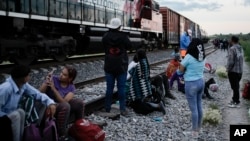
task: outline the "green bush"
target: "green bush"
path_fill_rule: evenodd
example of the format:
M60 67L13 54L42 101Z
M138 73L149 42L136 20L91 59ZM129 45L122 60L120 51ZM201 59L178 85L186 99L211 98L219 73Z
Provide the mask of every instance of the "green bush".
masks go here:
M203 117L203 124L205 124L214 125L214 126L219 124L219 122L220 124L222 120L222 116L219 110L217 109L207 108L209 109L205 110Z
M217 75L221 78L227 78L227 72L225 67L221 66L219 66L216 71Z
M209 106L209 108L217 110L219 109L217 105L213 103L212 102Z
M240 43L243 48L244 52L245 61L250 62L250 40L243 40L245 41L241 40Z

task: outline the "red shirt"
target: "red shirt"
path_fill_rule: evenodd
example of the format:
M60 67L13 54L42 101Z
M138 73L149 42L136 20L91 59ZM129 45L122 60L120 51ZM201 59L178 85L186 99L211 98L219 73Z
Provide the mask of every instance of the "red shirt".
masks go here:
M174 72L179 68L180 64L180 62L178 60L172 59L168 65L166 71L166 77L167 75L169 79L170 79Z

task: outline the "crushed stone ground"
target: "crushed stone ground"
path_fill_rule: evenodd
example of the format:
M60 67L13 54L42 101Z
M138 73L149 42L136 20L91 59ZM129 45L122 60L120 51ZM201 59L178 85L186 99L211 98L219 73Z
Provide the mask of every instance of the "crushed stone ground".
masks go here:
M230 140L230 125L248 125L250 124L249 120L248 113L250 102L249 100L246 100L242 98L242 92L245 80L250 80L250 69L249 65L245 61L244 64L243 75L240 84L240 90L241 88L240 95L240 102L241 100L240 108L230 108L226 105L231 101L233 93L228 80L227 78L219 78L217 75L217 79L218 83L222 84L220 87L220 93L216 93L224 95L224 98L220 99L218 105L219 103L220 107L222 114L222 122L219 126L220 129L221 127L222 132L222 136L224 136L223 140L228 141ZM227 61L227 51L217 50L217 51L207 57L207 61L213 63L217 68L221 66L225 66Z

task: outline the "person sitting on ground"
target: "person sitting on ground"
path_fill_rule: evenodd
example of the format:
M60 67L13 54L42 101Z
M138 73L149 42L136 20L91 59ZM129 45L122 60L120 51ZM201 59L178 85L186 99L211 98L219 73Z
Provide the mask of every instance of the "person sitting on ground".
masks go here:
M170 79L169 85L170 83L170 89L174 88L173 87L174 81L178 81L177 82L178 91L183 92L181 93L185 94L185 85L184 80L183 73L180 72L178 68L174 73Z
M202 96L203 100L205 98L211 99L215 99L209 94L210 85L211 87L213 83L214 84L213 87L214 88L216 88L211 90L213 91L217 91L218 87L218 86L215 81L214 78L211 78L205 82L204 94Z
M165 97L172 99L176 99L176 97L172 94L170 90L168 77L164 74L160 74L162 75L158 75L154 77L154 80L153 78L151 82L153 89L154 87L153 91L155 88L158 92L159 93L164 93L159 95L163 95Z
M72 114L74 115L75 121L79 119L82 119L84 114L84 105L83 100L74 98L75 86L73 83L74 79L76 78L77 72L72 66L68 65L66 65L62 70L59 76L52 75L50 72L42 84L40 88L40 91L45 93L50 97L56 101L57 103L56 109L57 111L55 115L57 128L60 140L67 140L66 131L66 127L71 113Z
M11 124L12 134L13 141L21 141L23 137L25 118L25 112L23 109L19 108L19 102L21 98L25 95L33 97L34 99L39 101L43 104L47 106L47 111L50 116L53 117L56 111L56 109L55 102L50 98L46 95L42 93L38 90L29 84L28 82L30 78L30 68L27 66L21 65L19 65L14 67L11 71L11 76L4 81L0 86L0 118L4 118L8 120L5 121L10 121L9 123ZM5 134L2 136L4 139Z
M180 58L179 49L177 48L175 48L175 51L170 55L173 57L170 61L168 65L165 70L165 73L168 78L169 79L170 79L174 72L179 68L180 64Z
M164 115L166 113L165 111L164 104L162 101L158 102L160 101L155 102L153 97L152 92L150 81L150 73L149 64L147 58L146 53L143 49L139 49L131 62L128 67L128 76L126 93L127 95L127 100L128 106L132 107L135 112L140 114L144 114L145 115L154 111L162 111Z

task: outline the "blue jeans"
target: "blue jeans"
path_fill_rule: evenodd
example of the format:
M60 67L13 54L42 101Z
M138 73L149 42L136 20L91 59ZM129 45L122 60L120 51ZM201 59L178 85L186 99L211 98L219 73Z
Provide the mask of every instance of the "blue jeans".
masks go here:
M115 84L115 81L117 81L118 96L120 105L120 112L125 111L126 107L126 100L125 102L126 95L125 91L126 85L127 72L124 73L116 75L108 73L105 73L106 83L106 91L105 106L105 110L108 112L110 112L111 108L113 92Z
M203 78L198 80L192 81L185 81L185 91L186 97L189 105L190 111L191 109L192 125L192 130L194 131L198 131L201 127L203 114L202 105L202 96L204 92L204 88L205 84Z

